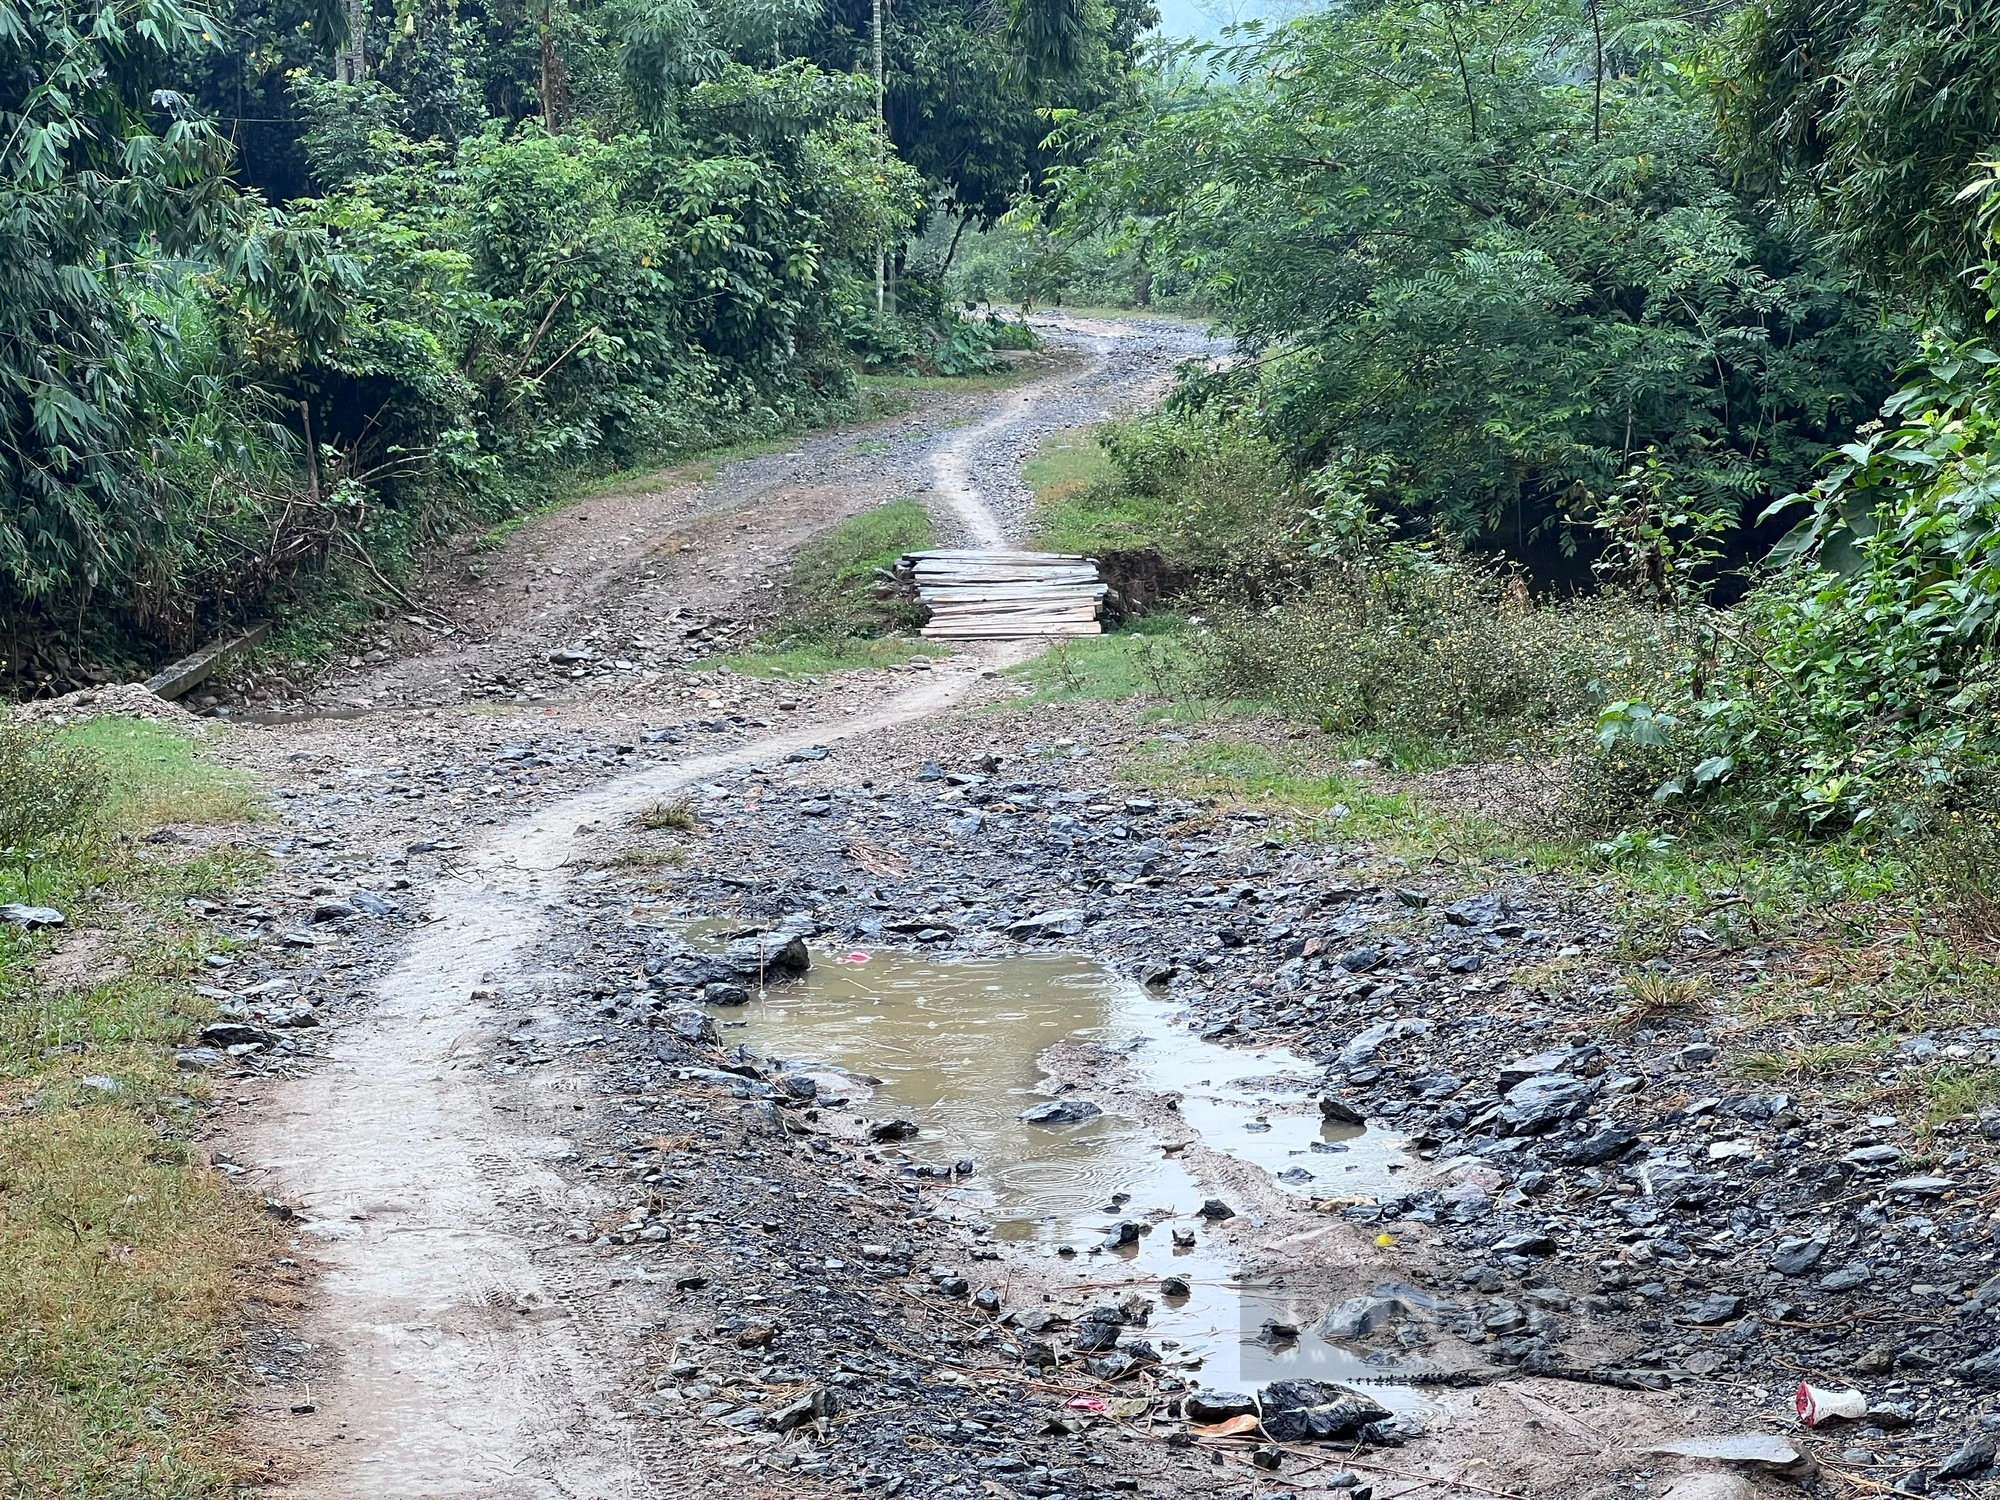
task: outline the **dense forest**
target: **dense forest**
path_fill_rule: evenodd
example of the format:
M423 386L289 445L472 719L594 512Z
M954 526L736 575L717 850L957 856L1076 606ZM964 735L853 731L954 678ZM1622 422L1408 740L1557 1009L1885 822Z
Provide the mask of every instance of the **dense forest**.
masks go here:
M1384 0L1228 32L1220 45L1155 52L1141 91L1062 123L1035 212L1070 244L1160 275L1237 337L1244 358L1221 374L1184 383L1170 411L1106 440L1116 471L1054 528L1076 546L1161 545L1212 581L1212 626L1197 643L1212 690L1269 701L1419 759L1525 749L1588 762L1570 818L1626 824L1719 803L1822 829L1934 826L1989 800L2000 573L1995 557L1996 225L2000 120L1990 8L1771 0L1721 7Z
M307 593L330 566L362 570L385 591L426 541L471 519L517 513L585 476L848 413L862 369L975 367L996 326L962 314L963 297L1164 299L1235 337L1241 359L1183 383L1166 413L1106 438L1116 468L1077 544L1178 551L1217 606L1208 649L1231 689L1278 685L1325 724L1390 733L1410 653L1499 652L1520 670L1451 666L1461 690L1422 697L1489 749L1494 726L1581 715L1630 783L1671 803L1733 785L1782 815L1844 826L1983 777L2000 599L1988 454L1994 450L2000 56L1979 9L1769 0L1727 7L1368 0L1196 46L1162 43L1138 0L713 0L234 0L205 15L172 0L8 0L0 6L1 226L0 601L12 678L34 691L158 659L225 622ZM1388 620L1393 642L1327 663L1299 645Z
M332 562L392 575L428 536L529 505L575 477L825 419L848 409L857 370L877 364L961 369L976 359L985 331L943 311L935 286L905 272L901 247L929 223L989 224L1047 171L1050 112L1103 107L1133 92L1133 48L1151 13L1083 0L1036 0L1008 13L966 0L910 0L881 16L881 97L874 76L876 8L771 0L706 7L694 0L230 1L205 14L174 0L10 0L0 11L0 611L11 677L43 691L158 657L299 589Z

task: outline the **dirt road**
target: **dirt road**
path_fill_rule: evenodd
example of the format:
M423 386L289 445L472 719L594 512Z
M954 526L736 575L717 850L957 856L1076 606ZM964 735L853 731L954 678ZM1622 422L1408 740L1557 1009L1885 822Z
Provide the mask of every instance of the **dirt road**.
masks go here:
M1637 1439L1716 1417L1709 1398L1542 1379L1492 1385L1476 1332L1445 1338L1448 1290L1402 1287L1416 1264L1326 1180L1386 1194L1418 1165L1392 1134L1321 1118L1314 1061L1266 1047L1250 1061L1190 1035L1154 992L1060 951L1085 944L1136 974L1205 973L1185 910L1256 902L1264 881L1310 906L1341 885L1338 865L1269 852L1248 823L1211 838L1195 805L1109 792L1091 757L1123 754L1137 726L1064 709L1010 714L1012 644L797 685L685 669L756 627L784 557L806 536L874 502L915 493L965 542L1018 536L1021 460L1044 433L1148 402L1203 340L1178 325L1061 322L1030 381L660 486L634 485L445 560L413 615L308 691L249 706L334 713L240 730L234 750L276 788L278 881L218 923L247 946L220 983L269 1040L218 1088L217 1158L294 1219L310 1311L260 1343L245 1435L275 1497L605 1497L649 1494L1111 1497L1478 1493L1629 1494ZM1465 1377L1361 1403L1341 1447L1190 1438L1179 1404L1190 1387L1249 1379L1265 1354L1275 1374ZM1399 1349L1300 1364L1297 1319L1394 1282L1407 1317ZM847 1018L854 1041L797 1027L799 1006L758 996L797 934L811 935L813 1016ZM1044 1103L1074 1106L1080 1127L1052 1134L1019 1118ZM893 991L916 1005L914 1029L891 1036L880 1000ZM1562 1334L1579 1363L1598 1347L1587 1323ZM1538 1332L1567 1304L1549 1287L1531 1313ZM1117 833L1085 864L1086 821ZM1129 921L1154 891L1185 904ZM722 942L757 931L748 969Z
M632 1417L629 1349L644 1322L619 1276L565 1252L616 1200L563 1168L598 1122L602 1081L569 1065L496 1080L487 1059L529 975L520 966L588 837L722 773L937 713L1019 652L1005 645L910 669L783 689L746 680L691 679L672 668L749 632L766 613L783 558L805 537L865 507L910 492L930 500L941 528L975 544L996 540L1025 507L1018 465L1044 434L1149 403L1179 361L1206 348L1187 328L1065 322L1050 327L1051 351L1026 385L980 401L926 401L903 420L825 437L660 490L637 484L525 528L495 552L464 552L440 566L420 616L385 634L377 662L351 658L301 702L254 702L253 708L373 711L242 730L244 758L278 779L296 831L276 843L304 906L370 885L395 907L386 928L311 954L328 1040L298 1076L244 1083L227 1147L265 1193L296 1210L320 1288L302 1337L274 1351L256 1443L269 1449L281 1492L292 1495L618 1495L731 1473L691 1474L685 1434ZM638 743L645 724L705 747L692 756ZM599 646L588 670L550 656Z

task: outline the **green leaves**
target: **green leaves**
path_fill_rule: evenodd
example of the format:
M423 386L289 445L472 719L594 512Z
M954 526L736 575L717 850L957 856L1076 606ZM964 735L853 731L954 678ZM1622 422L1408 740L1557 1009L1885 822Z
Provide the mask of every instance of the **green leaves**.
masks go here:
M1064 177L1062 198L1077 231L1124 223L1190 276L1253 350L1260 419L1302 470L1341 452L1395 455L1395 515L1506 552L1547 577L1599 543L1592 520L1626 504L1631 475L1671 477L1656 509L1688 518L1658 534L1715 531L1732 559L1748 548L1741 517L1806 481L1824 448L1887 393L1903 338L1798 227L1736 189L1714 133L1701 76L1708 42L1680 17L1540 4L1488 8L1404 0L1385 6L1331 9L1213 55L1226 81L1191 74L1168 84L1149 115L1099 127L1097 159Z

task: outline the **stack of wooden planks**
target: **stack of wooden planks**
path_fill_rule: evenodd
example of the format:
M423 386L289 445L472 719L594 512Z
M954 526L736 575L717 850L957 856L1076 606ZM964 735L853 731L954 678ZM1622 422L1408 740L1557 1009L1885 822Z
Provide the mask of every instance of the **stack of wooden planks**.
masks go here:
M1096 635L1103 631L1098 619L1106 590L1093 559L1084 556L1021 551L940 550L905 555L901 566L914 580L932 617L921 633L927 637L953 639Z

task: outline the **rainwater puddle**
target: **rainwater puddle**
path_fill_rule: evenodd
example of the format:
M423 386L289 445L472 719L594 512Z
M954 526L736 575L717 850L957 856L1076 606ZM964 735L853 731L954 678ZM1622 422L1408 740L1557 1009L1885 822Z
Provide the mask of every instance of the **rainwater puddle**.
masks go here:
M1199 1139L1211 1149L1265 1169L1287 1191L1316 1198L1393 1193L1403 1154L1393 1134L1321 1120L1313 1066L1283 1049L1232 1049L1199 1040L1142 987L1081 958L1036 956L943 961L881 952L852 965L820 952L808 974L719 1017L756 1051L821 1075L823 1094L849 1093L853 1110L867 1117L905 1116L923 1128L907 1149L916 1162L941 1165L970 1157L975 1174L942 1194L968 1218L987 1218L1010 1253L1049 1257L1056 1285L1069 1284L1077 1300L1104 1300L1140 1290L1157 1301L1147 1335L1168 1354L1199 1354L1203 1384L1229 1386L1303 1375L1347 1380L1385 1373L1311 1332L1331 1299L1325 1289L1244 1284L1197 1214L1209 1190L1166 1148ZM1180 1114L1152 1125L1118 1115L1112 1094L1082 1087L1063 1097L1094 1100L1107 1112L1085 1123L1050 1128L1021 1121L1021 1112L1047 1099L1043 1054L1064 1040L1098 1045L1124 1057L1144 1092L1181 1094ZM1150 1226L1134 1245L1091 1253L1121 1219ZM1173 1273L1191 1283L1187 1298L1159 1299L1159 1279ZM1267 1320L1299 1330L1295 1339L1260 1334ZM1193 1248L1174 1246L1174 1229L1195 1230Z

